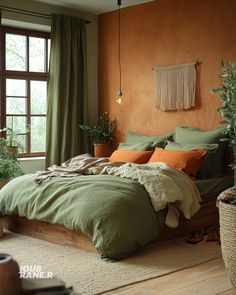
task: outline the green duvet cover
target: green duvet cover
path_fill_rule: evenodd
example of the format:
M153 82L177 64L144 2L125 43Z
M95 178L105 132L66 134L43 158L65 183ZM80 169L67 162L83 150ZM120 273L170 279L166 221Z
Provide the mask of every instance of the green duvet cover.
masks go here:
M10 181L0 192L0 213L5 215L14 214L31 219L45 221L56 224L62 224L69 229L80 229L91 238L99 253L104 257L112 259L119 259L124 257L157 238L161 229L164 225L165 213L165 209L156 214L151 204L149 196L145 189L138 182L122 178L109 175L103 175L81 176L70 178L66 178L56 177L45 181L39 185L33 182L34 175L25 175Z

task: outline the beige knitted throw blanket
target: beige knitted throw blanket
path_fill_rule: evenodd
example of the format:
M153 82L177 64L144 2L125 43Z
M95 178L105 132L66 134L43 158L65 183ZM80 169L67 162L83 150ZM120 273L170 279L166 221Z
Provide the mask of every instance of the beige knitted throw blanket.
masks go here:
M155 106L159 109L164 111L185 110L189 109L195 106L195 100L196 78L196 72L195 63L185 64L172 66L162 67L155 67L154 70L155 86L156 98L156 102Z
M81 175L96 175L105 174L130 179L136 181L144 186L150 197L151 202L156 212L168 206L168 212L166 218L166 224L172 228L177 227L179 215L182 212L187 219L191 218L200 208L200 195L194 183L186 174L181 171L174 169L163 163L158 162L156 163L139 164L119 162L109 162L107 158L94 158L87 154L84 154L71 159L59 166L54 165L48 168L48 171L38 172L36 175L35 181L39 183L46 179L54 176L67 177L73 177Z

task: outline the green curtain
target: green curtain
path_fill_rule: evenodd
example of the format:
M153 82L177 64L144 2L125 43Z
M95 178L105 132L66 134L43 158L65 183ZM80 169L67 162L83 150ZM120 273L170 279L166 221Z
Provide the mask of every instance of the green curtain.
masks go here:
M86 74L86 29L85 20L76 17L58 14L52 14L51 47L48 86L47 129L46 144L46 166L48 167L53 164L60 164L70 158L82 153L87 152L88 148L88 144L87 139L78 125L86 123L87 119L87 97Z

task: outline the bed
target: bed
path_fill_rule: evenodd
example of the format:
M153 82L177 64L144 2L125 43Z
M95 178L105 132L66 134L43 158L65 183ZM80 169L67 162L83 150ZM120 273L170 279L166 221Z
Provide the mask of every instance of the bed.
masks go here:
M169 167L163 163L146 164L118 163L109 162L105 159L101 162L92 166L86 171L86 175L75 175L71 177L55 176L51 178L46 178L39 184L34 181L35 175L24 175L13 180L0 191L0 211L2 215L14 215L26 218L30 220L46 221L52 224L59 224L70 230L82 232L89 237L102 257L113 259L120 259L134 252L145 245L157 239L164 224L168 220L170 226L176 222L175 210L179 209L189 219L199 208L197 191L191 180L182 172ZM92 161L97 159L85 155L86 160ZM136 175L141 176L141 180L136 180ZM7 217L3 223L13 218ZM118 173L127 175L119 177ZM7 228L13 230L12 226Z
M5 228L16 233L20 233L52 242L94 252L97 252L90 238L79 229L75 230L68 229L64 226L59 224L50 224L50 223L37 220L30 220L26 218L15 215L6 215L4 216L0 216L0 219ZM214 185L215 179L208 180L212 187L211 192L206 184L207 194L205 195L201 195L202 199L201 209L193 216L191 220L187 220L184 218L180 218L178 229L171 229L164 225L164 216L160 215L163 227L157 242L178 237L184 236L195 229L202 227L218 226L219 219L218 218L218 210L216 206L216 199L219 193L225 189L233 185L233 176L226 176L226 177L218 179L217 185ZM199 181L199 188L202 189L203 183L205 184L205 181ZM220 182L220 189L217 187Z
M93 175L83 175L78 177L64 178L54 174L53 178L44 180L40 185L33 182L34 175L25 175L10 182L0 193L0 205L1 221L4 227L12 231L58 243L92 251L97 250L103 258L114 259L120 259L134 252L151 242L178 237L188 234L191 230L201 227L216 226L218 222L218 212L215 204L217 195L225 189L232 186L233 180L232 176L198 180L194 184L184 172L174 169L163 163L147 165L149 174L150 167L155 171L161 168L161 175L165 175L164 181L166 189L157 191L170 198L161 204L154 204L150 194L155 187L150 188L145 186L142 179L137 181L141 169L146 169L146 164L129 164L125 169L123 164L119 167L109 167L104 174L104 166L101 174L101 166L95 168L100 171L97 175L94 171L94 167L90 168ZM171 212L175 212L176 208L183 213L179 219L179 227L175 229L167 228L166 221ZM127 167L133 171L138 171L135 177L126 177ZM180 186L182 190L179 199L169 202L175 195ZM199 211L197 196L200 192L202 199L202 205ZM174 210L170 210L171 203L175 204ZM79 199L79 206L74 205ZM188 218L193 217L189 220L185 219L183 215ZM160 176L155 174L153 179ZM185 209L181 208L184 203ZM73 214L73 219L69 218Z

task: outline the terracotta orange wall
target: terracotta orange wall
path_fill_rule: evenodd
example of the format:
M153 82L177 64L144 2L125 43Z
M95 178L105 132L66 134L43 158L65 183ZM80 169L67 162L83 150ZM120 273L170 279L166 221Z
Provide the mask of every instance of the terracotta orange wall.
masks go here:
M145 4L126 8L121 10L121 43L123 104L121 106L115 103L118 89L117 32L117 11L110 12L99 16L99 111L108 111L112 119L116 118L118 126L118 132L117 136L119 141L124 139L128 130L139 132L145 134L163 134L173 129L178 125L189 125L208 130L217 127L221 117L216 111L220 101L218 96L211 93L212 88L218 85L219 63L221 59L236 61L236 21L235 17L236 7L236 0L158 0ZM171 65L191 62L199 59L202 63L198 71L197 107L187 111L165 112L156 109L154 105L154 78L152 68L157 65Z

